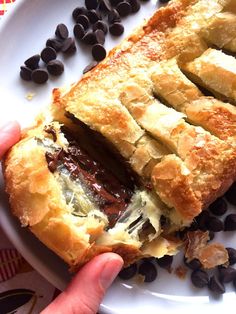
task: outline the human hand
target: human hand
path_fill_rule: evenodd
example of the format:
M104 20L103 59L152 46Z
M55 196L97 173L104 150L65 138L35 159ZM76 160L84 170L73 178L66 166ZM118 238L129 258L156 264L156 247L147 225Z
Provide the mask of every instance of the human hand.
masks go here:
M0 127L0 159L1 159L8 149L18 141L19 141L20 137L20 127L18 123L15 121L11 121L13 122L9 122L3 126Z
M93 314L97 313L100 304L106 291L113 281L123 266L123 261L119 255L112 253L104 253L96 257L86 264L75 276L65 291L60 294L41 314Z

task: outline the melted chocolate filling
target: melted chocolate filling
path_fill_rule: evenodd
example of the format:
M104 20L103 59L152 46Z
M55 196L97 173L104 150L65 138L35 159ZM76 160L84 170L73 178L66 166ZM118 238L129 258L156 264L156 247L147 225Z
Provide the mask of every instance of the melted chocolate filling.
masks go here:
M129 182L127 185L123 184L106 166L99 161L95 160L87 151L81 148L79 144L72 136L72 134L67 132L63 129L64 134L69 142L69 146L67 151L60 149L53 153L47 152L45 156L47 161L49 170L53 173L62 165L68 170L72 178L81 180L92 193L95 197L94 200L98 205L101 211L102 211L107 215L109 223L109 227L113 227L119 218L126 209L129 203L133 193L134 185Z

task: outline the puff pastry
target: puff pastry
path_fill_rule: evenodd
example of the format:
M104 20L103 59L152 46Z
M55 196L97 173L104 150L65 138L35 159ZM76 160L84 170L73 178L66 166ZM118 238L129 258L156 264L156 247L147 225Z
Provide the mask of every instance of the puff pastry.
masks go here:
M127 265L145 256L161 257L166 254L174 255L182 243L174 236L174 232L190 225L194 218L212 202L226 191L236 178L236 151L235 147L236 125L235 95L236 91L236 63L235 58L209 46L227 49L232 53L235 48L235 0L173 0L165 7L160 9L128 38L110 52L107 58L68 90L54 90L52 104L49 110L37 118L36 126L24 132L21 141L12 148L5 161L6 190L9 194L12 211L20 220L23 226L28 226L37 237L61 257L75 270L100 252L114 251L121 255ZM214 95L206 95L199 85L203 86ZM228 104L221 100L227 98Z

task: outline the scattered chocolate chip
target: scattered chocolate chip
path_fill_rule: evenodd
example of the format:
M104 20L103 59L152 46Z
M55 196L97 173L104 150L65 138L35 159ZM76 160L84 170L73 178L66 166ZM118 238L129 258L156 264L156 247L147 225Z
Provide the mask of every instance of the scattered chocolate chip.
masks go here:
M114 9L108 13L108 23L111 24L115 23L116 22L120 22L121 20L120 16L117 10L115 9Z
M72 15L73 19L76 21L79 15L86 15L87 13L87 9L83 7L77 7L73 10Z
M100 0L99 5L99 9L103 11L111 11L112 9L112 8L111 4L109 0Z
M95 10L91 10L89 11L88 11L87 15L91 24L93 24L97 22L99 20L101 20L101 17L99 13Z
M56 50L51 47L47 47L43 49L41 53L41 58L45 63L49 63L48 62L56 59L57 55Z
M209 217L208 221L207 222L207 226L208 230L215 232L219 232L223 230L224 230L224 223L219 219L215 217Z
M173 256L166 255L161 258L157 259L156 260L157 263L160 267L165 268L169 268L171 265L173 261Z
M152 282L157 278L157 274L158 276L157 270L154 264L148 261L143 261L139 267L138 273L144 276L144 282Z
M196 217L196 220L198 224L200 230L205 231L207 230L207 223L210 217L210 215L208 211L206 210L205 210L201 212L199 216Z
M133 264L128 267L121 270L118 276L122 279L126 280L130 279L136 275L137 271L137 264L135 263Z
M187 267L193 270L196 270L201 268L202 266L201 262L197 259L196 258L192 260L189 262L187 262L187 260L184 256L184 262Z
M54 39L48 39L46 43L46 47L50 47L54 49L55 51L59 52L61 49L63 44L61 40L54 38L56 39L52 38Z
M234 182L226 193L225 196L228 202L234 205L236 205L236 182Z
M85 5L88 10L95 9L98 7L98 0L85 0Z
M75 24L73 32L74 32L74 34L75 38L80 39L82 39L84 37L85 33L85 31L83 25L79 24Z
M47 69L50 74L54 76L58 76L62 74L64 71L64 66L62 62L58 60L54 60L50 61L47 65Z
M236 214L229 214L226 218L224 224L224 230L227 231L235 231L236 229Z
M199 270L194 270L191 275L191 280L194 286L199 288L203 288L203 287L207 286L208 282L209 282L209 278L207 273L203 270L197 269Z
M83 73L84 74L88 72L93 69L93 68L97 66L98 62L94 61L92 62L87 66L84 68Z
M85 30L89 28L89 22L90 24L88 17L85 15L79 15L76 20L77 25L78 24L81 24L84 28Z
M84 36L82 39L82 41L86 44L90 45L94 45L96 42L96 38L94 32L90 31L88 31Z
M37 54L35 55L34 55L26 60L24 63L26 66L27 67L31 69L32 70L34 70L38 68L39 66L40 56L41 55Z
M92 48L92 54L93 58L97 61L102 61L106 56L106 51L104 47L100 44L95 44Z
M124 17L128 16L131 12L131 6L128 2L122 1L124 2L120 2L117 6L116 9L120 15L120 16Z
M73 38L69 37L64 41L61 51L62 50L63 53L70 54L75 53L77 49L76 50L75 40Z
M234 265L236 262L236 249L232 248L226 248L227 252L228 250L229 260L229 265Z
M116 22L109 27L109 31L111 34L111 35L115 36L119 36L123 34L124 32L124 26L120 23Z
M105 33L103 34L107 34L108 30L107 24L103 21L100 21L100 20L96 22L93 26L93 31L97 31L95 30L100 29Z
M26 81L31 81L32 70L29 68L25 66L21 66L20 75L21 78Z
M226 201L222 198L218 198L216 201L209 206L209 210L215 215L217 216L221 216L225 214L227 210L227 205Z
M113 6L117 6L119 3L125 1L123 0L110 0L111 5Z
M103 31L99 29L94 32L96 40L97 43L103 45L105 42L105 35Z
M128 2L131 6L131 12L134 13L138 12L139 11L141 6L139 0L128 0Z
M225 288L223 284L223 283L220 282L218 278L215 275L211 277L209 282L208 287L212 292L219 294L224 294L225 292Z
M57 37L64 40L64 39L68 38L69 34L69 32L67 26L65 24L61 23L62 24L58 24L56 29L55 34Z
M228 268L222 267L220 267L218 268L219 272L219 277L222 283L228 283L233 281L236 277L236 269L235 269L232 267L226 267Z
M48 152L47 153L46 151L45 156L48 166L48 170L49 168L50 172L54 173L56 171L57 167L57 161L55 157L52 153Z
M194 220L191 224L189 228L187 229L190 231L195 231L199 229L199 228L198 224L196 220Z
M38 84L43 84L47 82L49 77L48 72L46 70L42 69L37 69L33 71L31 77L33 82L37 83Z

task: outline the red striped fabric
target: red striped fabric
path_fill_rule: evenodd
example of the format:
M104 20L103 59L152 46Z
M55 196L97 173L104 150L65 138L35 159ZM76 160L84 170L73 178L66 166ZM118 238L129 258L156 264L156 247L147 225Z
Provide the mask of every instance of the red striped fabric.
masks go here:
M3 16L5 12L9 9L9 5L15 2L17 0L0 0L0 16Z

